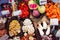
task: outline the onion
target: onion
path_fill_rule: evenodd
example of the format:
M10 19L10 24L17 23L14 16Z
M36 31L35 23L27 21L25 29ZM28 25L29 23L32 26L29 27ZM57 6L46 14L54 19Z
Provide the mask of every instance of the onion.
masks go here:
M25 19L23 23L24 25L28 25L32 24L31 20L29 19Z
M32 24L28 26L28 34L33 34L35 30L34 29L33 25Z
M28 26L23 26L22 28L23 32L27 32L28 30Z

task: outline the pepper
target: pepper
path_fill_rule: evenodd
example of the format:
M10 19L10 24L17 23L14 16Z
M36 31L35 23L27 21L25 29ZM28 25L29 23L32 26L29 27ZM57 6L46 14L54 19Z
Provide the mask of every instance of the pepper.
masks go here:
M22 18L27 18L29 14L29 12L24 10L22 10L22 14L19 16Z
M21 2L18 8L20 10L22 10L22 14L19 15L20 18L24 18L23 19L28 17L29 15L29 9L26 3L25 2Z

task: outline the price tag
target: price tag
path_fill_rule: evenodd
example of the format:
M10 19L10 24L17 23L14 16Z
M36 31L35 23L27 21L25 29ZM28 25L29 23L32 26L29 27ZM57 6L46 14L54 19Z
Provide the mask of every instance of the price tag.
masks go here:
M16 11L14 11L13 14L13 16L17 16L21 14L23 12L20 10Z
M10 14L9 10L5 10L1 11L2 15L5 15Z
M55 26L53 25L58 25L58 19L56 18L52 18L54 19L50 19L50 25Z
M42 5L47 4L47 0L39 0L40 5Z

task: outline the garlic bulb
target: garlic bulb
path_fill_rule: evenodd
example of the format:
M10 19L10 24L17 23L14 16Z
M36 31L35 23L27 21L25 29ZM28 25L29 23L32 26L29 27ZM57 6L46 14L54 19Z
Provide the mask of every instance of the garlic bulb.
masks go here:
M28 34L33 34L35 30L34 29L32 22L30 19L25 19L23 23L24 25L22 28L23 32L28 32Z
M27 33L24 33L24 36L27 36Z
M32 24L28 26L28 34L33 34L35 30L34 29L33 25Z
M25 19L23 23L24 25L28 25L32 24L31 20L29 19Z
M23 32L27 32L28 30L28 26L23 26L22 28Z

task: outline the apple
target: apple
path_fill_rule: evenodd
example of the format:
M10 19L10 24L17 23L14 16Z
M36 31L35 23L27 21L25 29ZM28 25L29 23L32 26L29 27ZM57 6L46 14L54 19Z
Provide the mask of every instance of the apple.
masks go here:
M42 15L45 11L45 6L38 6L38 10Z

